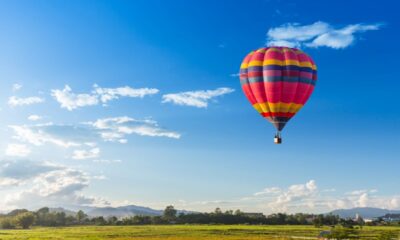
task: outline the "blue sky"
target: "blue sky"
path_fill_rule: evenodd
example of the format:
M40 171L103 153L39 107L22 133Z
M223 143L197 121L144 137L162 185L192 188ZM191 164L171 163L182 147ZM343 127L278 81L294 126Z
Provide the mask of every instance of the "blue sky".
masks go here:
M383 1L378 5L361 1L336 1L328 4L311 1L272 1L230 2L208 1L43 1L1 1L0 6L0 154L0 211L18 207L37 208L45 205L75 208L88 205L98 206L132 204L161 208L168 204L191 210L210 211L217 207L266 212L287 211L324 212L332 209L365 206L400 209L399 175L400 117L398 102L397 58L400 52L399 39L399 18L395 11L399 7L392 1ZM283 132L284 144L277 146L272 143L274 128L256 113L242 93L237 73L242 59L248 52L269 44L281 44L300 47L314 59L318 67L318 84L309 102L288 124Z

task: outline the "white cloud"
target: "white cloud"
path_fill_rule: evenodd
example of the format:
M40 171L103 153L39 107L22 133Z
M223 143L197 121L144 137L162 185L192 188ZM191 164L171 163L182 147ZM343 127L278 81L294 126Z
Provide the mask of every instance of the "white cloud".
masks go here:
M5 154L8 156L12 156L23 157L28 156L31 152L31 150L27 145L23 144L8 144Z
M317 188L316 184L314 180L311 180L304 184L300 184L292 185L286 190L279 191L276 197L271 201L267 205L276 211L286 211L294 205L309 205L313 204L310 198L314 197L317 192Z
M55 89L51 91L51 95L61 104L61 108L65 108L70 111L77 108L87 106L97 105L98 103L98 99L97 95L87 94L77 94L73 93L71 88L67 85L65 85L64 89L60 90L59 89Z
M12 85L12 89L14 92L17 91L22 88L22 85L17 83L16 83Z
M51 143L66 148L79 146L82 144L74 139L69 139L68 134L72 134L77 133L78 129L72 126L65 125L55 125L51 123L46 124L28 125L12 125L8 126L15 132L13 138L22 142L29 143L36 146L41 146L47 143ZM70 132L66 132L67 127Z
M329 24L322 22L317 22L310 25L306 25L302 26L298 24L287 24L280 27L270 29L267 34L269 43L271 41L282 41L282 43L287 43L294 44L291 46L297 46L300 42L309 40L329 31L331 27Z
M59 166L44 162L40 163L28 160L8 161L2 160L4 161L0 161L0 181L2 186L8 185L10 186L14 185L14 186L26 183L29 180L43 173L60 169Z
M44 99L39 97L33 96L35 97L19 98L15 96L11 96L8 101L8 105L12 107L28 105L30 105L44 102Z
M37 121L42 119L42 117L38 115L34 115L36 114L28 116L28 120L33 121Z
M99 149L96 146L99 139L105 141L110 141L122 143L127 143L126 135L134 134L142 136L159 137L163 137L179 139L181 135L179 133L165 129L159 126L156 121L148 119L141 120L126 117L120 117L99 119L94 122L83 123L76 125L67 125L50 123L26 125L11 125L7 126L14 132L12 138L22 143L28 143L34 146L43 146L47 144L53 144L65 148L88 146L92 150L75 150L73 153L73 159L98 158Z
M98 148L93 148L89 150L75 150L74 149L72 158L77 160L81 160L95 158L99 157L100 151L100 149Z
M8 178L1 178L0 176L0 188L3 187L17 186L21 184L21 181L17 180L18 179Z
M95 163L101 163L108 164L117 163L121 163L122 161L118 159L113 160L105 159L96 159L92 161Z
M0 203L4 207L9 209L16 208L24 208L33 209L44 206L55 207L68 207L91 206L95 205L100 206L110 205L103 199L94 197L90 197L82 195L82 190L88 187L91 179L105 179L101 176L91 176L85 172L64 166L40 162L25 161L21 162L6 162L0 166L0 185L7 186L19 186L18 191L1 196Z
M255 212L262 212L269 214L278 212L299 213L297 212L314 213L326 213L336 209L344 208L365 207L372 207L392 209L400 209L400 195L377 195L377 189L357 190L341 195L331 189L318 189L316 181L311 180L304 183L291 185L287 187L268 187L250 196L246 196L236 199L230 199L206 200L190 202L184 201L177 201L174 205L175 207L188 209L196 211L211 211L217 207L228 209L240 209L244 211Z
M214 90L203 90L183 92L177 93L167 94L163 95L163 101L164 103L169 102L179 105L191 106L201 108L205 108L208 106L208 102L212 99L218 96L221 96L230 93L232 93L234 90L230 88L218 88Z
M276 187L269 187L271 188L266 188L263 190L259 192L257 192L253 195L255 196L258 196L270 194L276 194L281 192L282 190L280 188Z
M107 180L108 178L106 176L102 175L94 175L96 176L92 176L91 179L100 180Z
M296 41L277 40L271 40L268 42L268 46L283 46L293 48L297 48L301 47L300 43Z
M319 21L309 25L300 25L296 23L289 23L276 28L269 29L267 36L267 46L274 46L301 47L303 46L308 47L328 47L336 49L345 48L354 43L356 39L355 34L361 33L372 30L378 30L383 24L353 24L340 28L336 28L327 23Z
M369 198L368 193L364 193L360 195L358 201L357 200L357 205L360 207L367 207L369 203Z
M115 88L102 88L96 85L94 85L94 92L99 95L101 102L105 103L111 100L117 99L121 97L142 98L148 95L152 95L156 94L160 91L159 90L154 88L139 88L135 89L128 86Z
M125 138L126 135L134 134L142 136L159 137L165 137L179 139L181 135L176 132L166 130L160 127L156 121L148 119L141 120L130 118L126 116L121 117L99 119L94 122L89 122L89 124L99 131L102 138L106 141L117 141L125 144L127 140Z
M51 95L61 104L61 108L65 108L70 111L81 107L98 105L100 103L104 104L112 100L119 99L120 97L143 98L144 96L157 94L160 90L153 88L139 88L135 89L128 86L115 88L102 88L95 84L91 93L78 93L80 94L73 93L71 88L66 84L63 90L57 89L53 89Z

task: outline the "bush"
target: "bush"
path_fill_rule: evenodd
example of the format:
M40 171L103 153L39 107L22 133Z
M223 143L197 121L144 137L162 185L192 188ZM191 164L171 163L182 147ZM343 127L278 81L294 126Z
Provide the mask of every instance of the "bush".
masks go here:
M14 223L13 219L9 218L4 218L0 220L0 225L1 229L14 229L15 227L15 221Z

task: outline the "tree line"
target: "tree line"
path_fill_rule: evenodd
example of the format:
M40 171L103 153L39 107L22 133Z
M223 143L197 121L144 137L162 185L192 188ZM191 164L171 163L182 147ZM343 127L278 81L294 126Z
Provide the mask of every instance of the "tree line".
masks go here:
M167 206L161 216L152 216L138 215L122 218L97 216L99 217L90 217L81 210L74 214L67 214L61 211L57 212L51 211L47 206L36 211L30 211L23 209L14 210L9 213L4 215L0 215L0 228L5 229L21 228L26 229L32 226L41 226L52 227L63 226L86 225L148 225L152 224L156 225L163 224L222 224L281 225L314 225L318 227L325 225L333 226L339 224L346 227L351 227L355 225L362 226L360 221L355 221L348 219L342 219L335 215L325 215L305 214L301 213L293 214L277 213L266 216L259 213L246 213L239 210L234 211L230 210L224 212L218 207L214 212L206 213L191 212L187 213L177 211L173 206Z

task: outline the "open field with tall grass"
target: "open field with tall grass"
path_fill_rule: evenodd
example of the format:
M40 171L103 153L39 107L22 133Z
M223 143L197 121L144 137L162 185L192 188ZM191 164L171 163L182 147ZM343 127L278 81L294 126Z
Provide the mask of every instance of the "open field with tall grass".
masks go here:
M97 240L106 239L121 240L132 239L139 240L156 239L185 240L204 239L209 240L213 239L224 240L238 240L247 239L251 240L266 239L315 239L319 232L323 230L329 230L329 227L318 228L311 226L255 226L233 225L175 225L171 226L92 226L74 227L52 228L35 228L27 230L0 230L0 239L27 240L44 240L55 239L59 240L64 239L70 240L75 239L84 239ZM365 227L359 231L360 239L378 239L385 232L396 232L398 236L400 233L400 227Z

